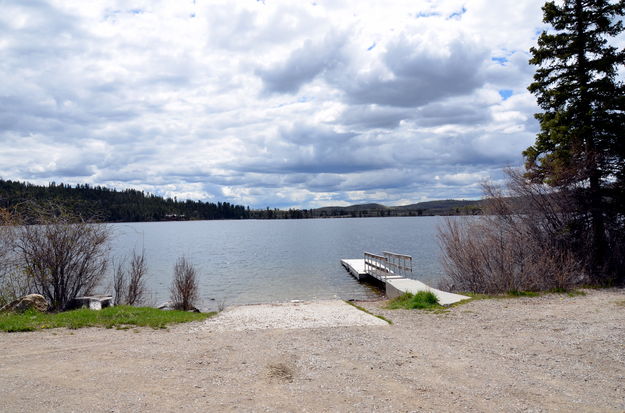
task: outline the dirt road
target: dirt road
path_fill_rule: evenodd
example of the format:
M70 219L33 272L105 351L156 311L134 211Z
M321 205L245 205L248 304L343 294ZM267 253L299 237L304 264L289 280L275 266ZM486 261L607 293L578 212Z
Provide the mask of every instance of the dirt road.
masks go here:
M545 297L475 301L443 313L382 309L383 302L362 303L371 311L391 319L394 325L320 326L309 328L300 320L323 310L305 311L281 317L257 315L257 321L246 316L241 322L248 326L265 319L262 329L239 328L229 312L212 321L175 326L167 330L136 329L124 330L89 329L77 330L51 330L29 333L0 333L0 411L93 412L182 411L189 412L230 411L257 412L381 411L404 412L419 411L543 412L625 412L625 290L588 291L586 296L549 295ZM296 326L283 323L285 317L300 318ZM279 328L272 328L271 323L280 321Z

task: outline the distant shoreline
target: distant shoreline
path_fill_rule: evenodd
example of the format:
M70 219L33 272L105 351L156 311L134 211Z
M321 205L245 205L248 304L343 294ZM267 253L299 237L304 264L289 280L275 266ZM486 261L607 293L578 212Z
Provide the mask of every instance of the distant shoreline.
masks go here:
M291 208L287 209L269 208L252 210L249 206L237 205L226 202L208 202L165 198L133 189L128 189L121 191L100 186L80 185L73 187L69 185L52 183L46 186L0 179L0 208L21 210L31 205L60 207L82 218L92 218L100 222L114 223L188 221L200 220L289 219L334 218L356 218L402 216L438 216L477 215L481 213L481 200L456 200L452 199L422 202L400 206L387 206L375 203L359 204L348 206L333 206L305 209Z

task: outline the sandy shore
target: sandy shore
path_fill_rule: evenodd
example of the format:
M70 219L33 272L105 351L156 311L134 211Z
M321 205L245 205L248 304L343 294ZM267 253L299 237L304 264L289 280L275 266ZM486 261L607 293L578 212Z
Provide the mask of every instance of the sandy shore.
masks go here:
M230 309L209 322L179 325L166 330L137 329L125 330L87 329L71 331L62 329L18 334L0 333L0 411L15 412L45 411L49 412L212 411L385 411L400 412L423 411L540 412L544 411L581 412L625 412L625 290L589 291L587 296L552 295L532 298L475 301L442 313L382 309L383 302L359 303L365 307L394 321L392 326L341 302L254 306Z

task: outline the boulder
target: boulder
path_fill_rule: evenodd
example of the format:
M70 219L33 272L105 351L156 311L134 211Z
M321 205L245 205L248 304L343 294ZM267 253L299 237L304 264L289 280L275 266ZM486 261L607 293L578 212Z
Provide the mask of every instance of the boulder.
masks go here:
M28 294L30 295L23 296L0 308L0 312L6 311L17 312L21 313L27 310L32 309L41 312L46 312L48 308L48 303L42 295L38 294Z
M174 310L173 302L169 301L166 302L158 306L157 309L166 310L166 311L173 310Z
M172 301L168 301L158 306L157 309L165 310L166 311L175 310L177 309ZM201 311L195 307L192 306L189 310L186 311L191 312L200 313Z

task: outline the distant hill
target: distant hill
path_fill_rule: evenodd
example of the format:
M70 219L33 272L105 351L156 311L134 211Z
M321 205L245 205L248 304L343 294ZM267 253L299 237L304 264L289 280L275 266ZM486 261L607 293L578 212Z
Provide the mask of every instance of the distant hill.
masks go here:
M128 189L120 191L99 186L57 184L53 182L45 186L0 179L0 208L18 208L25 203L32 202L62 206L74 213L86 217L96 217L105 222L137 222L179 220L259 219L342 218L355 217L420 216L443 215L473 215L481 213L480 201L452 200L430 201L401 206L387 206L375 203L358 204L349 206L334 206L311 209L297 209L281 210L268 208L256 210L244 206L221 202L216 203L165 198L133 189Z
M389 208L381 204L371 203L367 204L360 204L343 207L335 206L323 207L314 209L313 211L322 212L338 211L351 212L386 210Z
M422 202L409 205L394 207L399 210L410 211L421 211L421 215L474 215L481 212L481 200L457 200L449 199L447 200L443 200Z
M387 206L375 203L353 205L342 207L324 207L311 210L313 217L341 217L350 216L354 217L391 216L422 216L445 215L476 215L481 213L481 201L477 200L442 200L438 201L430 201L401 206Z

